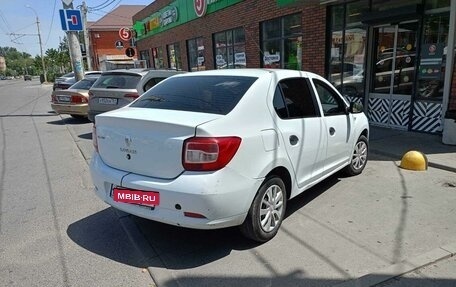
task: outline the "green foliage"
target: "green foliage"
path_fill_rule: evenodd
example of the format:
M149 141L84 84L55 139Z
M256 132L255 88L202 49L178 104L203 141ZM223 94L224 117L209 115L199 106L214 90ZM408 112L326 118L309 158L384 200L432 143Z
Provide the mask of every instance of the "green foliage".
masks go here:
M4 74L7 76L18 76L27 74L34 75L38 75L43 74L41 57L37 55L33 58L30 54L17 51L17 49L13 47L0 47L0 56L4 56L7 69ZM65 38L60 44L58 49L48 49L45 53L44 58L47 74L48 81L54 80L55 74L59 74L72 70L68 47Z

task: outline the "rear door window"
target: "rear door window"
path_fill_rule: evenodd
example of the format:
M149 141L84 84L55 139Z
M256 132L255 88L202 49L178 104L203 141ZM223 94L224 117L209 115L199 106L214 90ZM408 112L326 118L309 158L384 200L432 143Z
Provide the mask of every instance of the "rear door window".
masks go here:
M107 75L102 75L98 81L93 85L93 88L120 89L135 89L141 78L141 76L139 75L127 74L105 74Z
M225 115L233 109L246 92L257 79L256 77L224 76L190 76L188 77L175 77L169 78L159 85L155 86L149 90L135 102L130 107L136 107L162 109L177 110L199 112L221 114Z
M277 114L283 119L294 118L301 118L314 117L318 116L316 105L314 98L310 92L309 86L305 78L294 78L290 79L282 80L277 87L274 95L273 104Z

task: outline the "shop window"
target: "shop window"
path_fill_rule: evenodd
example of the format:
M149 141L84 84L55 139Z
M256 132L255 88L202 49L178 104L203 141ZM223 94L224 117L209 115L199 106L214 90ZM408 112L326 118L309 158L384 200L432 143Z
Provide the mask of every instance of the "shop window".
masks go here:
M199 37L201 38L196 38L188 40L187 41L187 45L188 57L189 67L190 71L196 71L205 70L204 46L203 42L203 38Z
M163 53L163 48L161 47L155 47L157 48L152 48L152 54L154 66L155 69L162 69L164 68Z
M180 47L179 43L175 43L167 46L168 58L168 66L170 69L181 70L182 68L182 64L180 51Z
M245 33L243 28L236 28L238 29L229 30L222 32L214 34L215 60L215 66L217 69L236 68L246 68L245 41Z
M330 9L330 17L331 21L330 28L331 42L329 54L330 54L328 69L328 78L341 93L348 98L355 97L364 97L364 78L365 56L367 37L366 27L360 22L361 13L368 8L368 1L359 1L351 3L333 6Z
M146 67L151 67L150 57L149 50L143 50L139 52L139 59L145 61L146 63Z
M449 13L442 13L444 14L430 15L426 15L424 21L420 60L418 71L418 79L417 98L423 100L430 100L441 101L443 98L443 92L446 56L447 52L447 47L449 28Z
M301 14L299 13L278 18L266 21L261 23L262 31L262 67L271 68L282 68L298 70L302 70L302 35Z

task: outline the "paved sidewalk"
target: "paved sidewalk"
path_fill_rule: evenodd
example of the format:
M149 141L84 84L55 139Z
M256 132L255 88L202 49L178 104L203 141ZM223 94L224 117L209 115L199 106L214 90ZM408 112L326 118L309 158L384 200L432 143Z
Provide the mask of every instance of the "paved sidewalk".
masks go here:
M456 240L455 243L437 248L413 258L411 258L352 280L336 285L336 287L363 287L367 286L386 287L456 287ZM414 150L422 152L426 155L430 167L442 169L452 172L456 172L456 146L442 144L441 135L434 135L421 133L400 131L378 127L371 127L370 144L370 153L386 156L398 161L399 165L402 157L407 151ZM454 182L447 183L456 188L456 177Z
M376 154L387 156L400 161L402 157L407 151L416 150L425 154L428 160L428 165L431 167L443 169L449 171L456 172L456 145L446 145L442 143L441 135L435 135L422 133L402 131L378 127L371 126L370 133L370 152Z

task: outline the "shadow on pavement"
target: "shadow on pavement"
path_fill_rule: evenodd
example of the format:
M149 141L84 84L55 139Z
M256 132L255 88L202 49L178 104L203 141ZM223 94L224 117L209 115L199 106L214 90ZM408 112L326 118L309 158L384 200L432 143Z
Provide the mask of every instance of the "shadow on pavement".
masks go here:
M86 139L91 140L92 138L92 133L90 132L91 133L87 133L78 135L78 137L82 139Z
M131 216L149 244L158 254L165 264L167 269L175 270L179 270L198 267L218 260L229 255L234 250L240 251L253 249L261 244L246 239L236 227L214 230L197 230L178 227L173 226L152 221L138 217ZM291 200L288 205L285 219L336 184L340 180L336 175L328 179Z
M165 263L167 269L179 270L198 267L218 260L227 256L234 250L249 250L259 245L254 242L245 239L236 227L213 230L200 230L177 227L148 220L134 216L132 218L148 242L158 254Z
M117 262L128 265L142 268L148 266L144 258L131 243L128 237L123 230L118 218L112 208L108 208L71 224L67 229L67 234L71 240L83 248L96 254Z
M90 123L90 121L86 118L75 118L69 117L67 118L63 118L59 120L47 122L48 124L57 125L80 125Z

